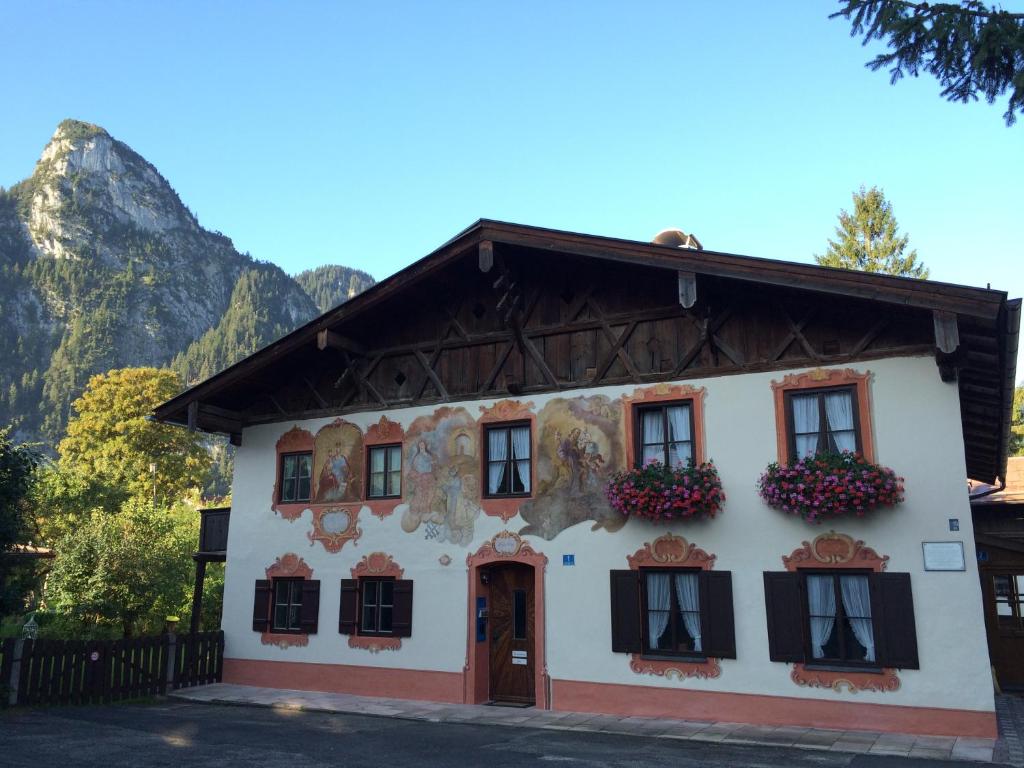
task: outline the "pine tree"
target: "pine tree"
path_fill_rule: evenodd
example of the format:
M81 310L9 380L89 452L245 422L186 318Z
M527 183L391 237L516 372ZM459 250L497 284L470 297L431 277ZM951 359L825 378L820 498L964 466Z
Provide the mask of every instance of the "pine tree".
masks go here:
M910 237L898 234L898 226L892 210L892 205L885 198L883 191L876 187L866 190L862 185L859 192L853 194L854 207L852 213L844 209L839 213L839 224L836 228L836 240L829 239L827 252L823 255L816 255L815 259L819 265L925 279L929 277L929 271L923 263L917 262L917 252L915 248L904 255Z

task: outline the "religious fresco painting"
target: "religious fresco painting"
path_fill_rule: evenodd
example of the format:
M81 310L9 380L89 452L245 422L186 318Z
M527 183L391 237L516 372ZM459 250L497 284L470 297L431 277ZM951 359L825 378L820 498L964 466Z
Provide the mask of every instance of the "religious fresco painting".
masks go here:
M362 495L363 473L363 437L358 427L340 418L320 429L314 440L314 463L313 467L314 489L312 502L318 504L360 501Z
M536 440L536 497L523 503L518 511L528 524L519 531L520 535L534 535L550 540L569 527L588 520L593 520L592 530L618 531L625 523L627 518L611 509L603 490L612 473L624 463L624 439L622 431L622 407L619 400L612 400L603 395L567 399L557 398L548 402L538 415L538 434Z
M401 528L409 534L423 529L425 539L465 546L473 539L475 521L480 513L479 455L476 422L466 409L444 407L427 416L418 417L407 430L404 445L405 486L404 493L406 501L394 510L401 515Z

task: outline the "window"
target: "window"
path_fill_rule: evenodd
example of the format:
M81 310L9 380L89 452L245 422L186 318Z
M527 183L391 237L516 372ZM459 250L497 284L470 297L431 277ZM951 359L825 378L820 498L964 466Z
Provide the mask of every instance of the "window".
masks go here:
M994 574L992 578L997 620L1000 628L1023 629L1022 616L1024 614L1024 575L1018 574Z
M703 654L700 588L698 571L680 571L664 569L642 571L642 581L644 589L644 619L643 626L645 651L657 654Z
M518 640L527 640L527 595L526 590L516 588L513 592L513 639Z
M531 489L531 438L529 422L520 424L505 424L485 427L485 464L487 471L486 497L529 496Z
M836 661L846 663L876 663L876 645L868 574L829 573L825 574L806 574L806 586L810 651L810 659L817 662Z
M855 389L852 385L814 390L798 390L785 393L789 456L800 459L820 453L863 450L859 425L859 407Z
M827 666L863 668L919 668L915 618L909 573L873 572L839 569L831 571L813 568L797 571L763 573L768 627L769 655L772 661L797 662Z
M610 571L612 650L616 652L664 656L685 656L700 662L708 658L736 658L731 572L727 571L655 568Z
M302 601L302 579L273 579L273 605L271 629L276 632L300 631L300 616Z
M397 498L401 496L402 451L401 445L387 445L385 446L373 446L368 449L369 466L368 498Z
M305 502L310 500L311 492L311 482L312 452L282 454L280 473L280 502L285 503Z
M361 618L359 630L361 634L391 634L393 627L394 588L395 582L391 579L360 579L361 595Z
M637 466L641 466L652 460L656 460L667 466L684 465L695 459L694 450L694 431L692 413L692 404L688 402L677 402L654 406L643 406L635 408L634 423L639 426L634 431L637 436L637 444L635 452Z

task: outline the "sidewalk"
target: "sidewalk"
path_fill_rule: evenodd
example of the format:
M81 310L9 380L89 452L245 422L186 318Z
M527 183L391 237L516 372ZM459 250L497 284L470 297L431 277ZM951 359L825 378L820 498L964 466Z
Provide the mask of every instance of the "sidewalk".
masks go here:
M756 744L881 755L992 762L994 749L998 759L1024 766L1024 754L1020 753L1020 738L1010 747L1005 740L984 739L787 727L754 726L745 724L642 718L489 706L439 703L254 687L229 684L213 684L173 692L172 697L195 702L269 707L310 711L346 713L429 721L612 733L708 742ZM1000 729L1004 722L1024 727L1024 702L1000 702Z

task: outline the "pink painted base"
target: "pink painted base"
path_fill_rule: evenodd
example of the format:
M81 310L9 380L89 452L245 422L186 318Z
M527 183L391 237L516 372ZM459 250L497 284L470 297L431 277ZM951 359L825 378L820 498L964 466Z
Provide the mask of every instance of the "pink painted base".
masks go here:
M993 712L832 701L761 695L702 691L571 681L552 679L552 708L556 710L631 716L733 722L775 726L790 726L985 738L995 738L997 734L996 716Z

